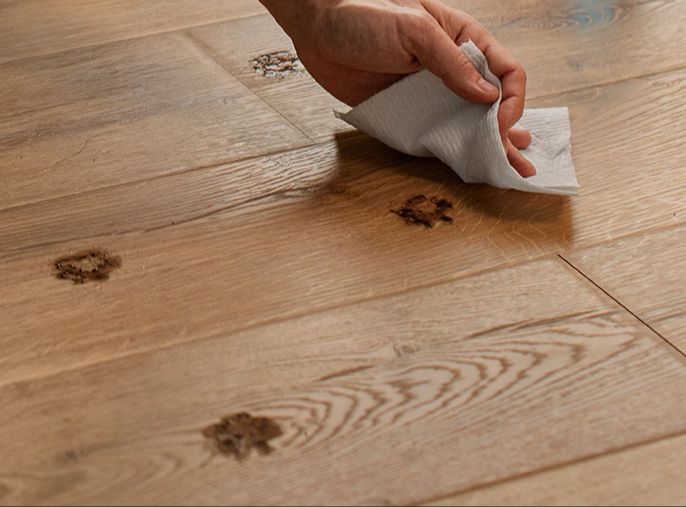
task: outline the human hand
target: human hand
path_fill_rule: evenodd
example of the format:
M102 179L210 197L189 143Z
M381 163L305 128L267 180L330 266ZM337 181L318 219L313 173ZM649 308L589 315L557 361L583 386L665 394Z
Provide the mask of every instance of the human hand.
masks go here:
M301 60L308 71L329 93L351 106L355 106L409 74L425 68L441 78L447 87L461 97L472 102L490 104L498 99L498 89L485 80L459 48L459 44L471 39L485 55L491 70L502 82L502 97L498 117L500 132L509 162L524 177L536 174L535 167L519 152L531 143L531 134L524 130L512 128L522 115L525 98L526 76L523 68L474 18L463 12L452 9L437 0L261 0L292 39Z

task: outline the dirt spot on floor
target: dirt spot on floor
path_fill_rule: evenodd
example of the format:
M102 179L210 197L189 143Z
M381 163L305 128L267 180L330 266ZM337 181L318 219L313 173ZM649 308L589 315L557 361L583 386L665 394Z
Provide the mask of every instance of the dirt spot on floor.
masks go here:
M78 464L82 459L85 455L85 452L78 450L74 449L71 449L61 452L56 455L56 462L60 465L64 466Z
M347 186L339 184L329 185L327 188L331 195L345 198L349 199L353 199L361 197L362 193Z
M438 222L453 223L453 218L447 214L453 207L452 203L442 198L436 196L429 198L422 194L419 194L409 199L399 208L389 210L404 219L407 224L420 225L430 228L434 227Z
M247 413L240 413L223 417L220 422L204 429L202 433L210 442L215 449L226 456L235 456L239 461L249 456L253 448L263 455L270 454L273 450L269 445L269 441L283 435L282 431L278 423L267 417L254 417Z
M291 75L298 75L303 74L305 69L298 57L294 52L288 51L280 51L262 55L255 58L251 62L256 74L260 76L271 78L275 77L282 78Z
M0 483L0 500L3 500L10 495L11 489L6 485L2 483Z
M80 461L81 457L80 453L76 451L72 450L68 450L58 456L58 460L59 460L65 463L74 463Z
M394 344L393 348L397 356L398 357L402 357L413 354L419 352L420 348L419 346L413 343L402 343L400 344Z
M111 272L121 267L122 263L120 257L110 254L104 250L95 248L59 258L53 264L57 278L66 280L70 280L75 284L82 284L92 280L97 281L103 281L108 279Z

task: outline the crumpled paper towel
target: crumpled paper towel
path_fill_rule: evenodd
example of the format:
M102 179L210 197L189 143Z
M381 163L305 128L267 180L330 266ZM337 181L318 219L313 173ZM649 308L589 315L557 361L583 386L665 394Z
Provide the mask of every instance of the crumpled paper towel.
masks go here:
M531 192L566 195L576 195L578 186L571 154L569 111L564 107L526 110L517 126L530 131L533 138L532 145L521 153L536 167L537 175L523 179L509 163L499 133L497 117L500 100L492 105L474 104L459 97L449 90L438 77L425 70L403 79L347 112L335 111L336 116L399 151L419 157L436 157L448 165L467 183L486 183L499 188L509 188ZM487 80L500 88L500 81L489 69L485 57L475 44L470 41L459 46Z

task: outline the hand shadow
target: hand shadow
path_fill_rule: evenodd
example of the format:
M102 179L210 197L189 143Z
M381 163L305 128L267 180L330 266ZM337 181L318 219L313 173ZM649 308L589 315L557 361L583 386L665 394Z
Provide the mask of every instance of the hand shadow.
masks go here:
M419 158L405 155L358 131L336 134L339 161L343 169L330 185L355 186L358 193L365 193L365 188L359 188L361 183L369 187L371 179L376 184L391 184L401 195L396 204L417 194L436 195L452 202L458 220L472 220L475 227L480 223L490 222L488 233L493 234L500 230L503 235L516 235L539 246L566 247L572 243L574 232L571 201L571 197L499 189L481 184L466 184L446 165L434 158ZM378 177L369 177L370 172L379 173ZM368 157L375 159L366 163ZM369 188L369 192L374 192L375 188ZM398 175L403 176L398 183Z

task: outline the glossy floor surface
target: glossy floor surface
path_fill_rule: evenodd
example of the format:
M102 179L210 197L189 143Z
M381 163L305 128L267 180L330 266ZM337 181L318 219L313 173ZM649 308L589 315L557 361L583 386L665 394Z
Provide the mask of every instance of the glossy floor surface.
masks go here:
M406 157L353 130L331 115L336 103L305 74L262 76L252 66L258 56L291 48L289 40L255 0L0 0L0 456L0 504L591 504L682 503L686 495L686 151L685 1L679 0L452 0L452 4L474 14L523 62L529 75L528 107L568 105L572 119L574 156L582 193L574 198L534 195L464 184L439 161ZM271 454L252 453L240 461L221 453L203 430L228 415L242 412L271 419L283 433L269 442ZM419 194L451 202L448 221L431 228L407 223L393 211Z

